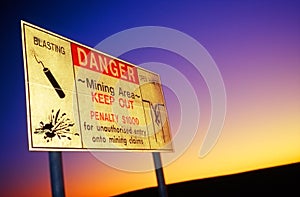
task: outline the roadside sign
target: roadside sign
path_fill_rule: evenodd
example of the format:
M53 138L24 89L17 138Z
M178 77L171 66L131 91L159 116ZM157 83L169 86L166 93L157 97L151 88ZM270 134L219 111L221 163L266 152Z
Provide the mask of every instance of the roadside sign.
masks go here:
M159 75L112 56L76 42L21 20L23 52L26 90L27 114L29 150L34 151L100 151L107 150L152 152L173 151L168 117Z

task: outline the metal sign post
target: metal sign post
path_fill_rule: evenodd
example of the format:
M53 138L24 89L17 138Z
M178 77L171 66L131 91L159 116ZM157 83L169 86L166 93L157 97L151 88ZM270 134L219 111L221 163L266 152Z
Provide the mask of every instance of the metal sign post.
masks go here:
M54 152L50 151L49 153L49 157L50 175L51 181L52 197L65 197L64 184L63 176L62 157L61 152Z
M152 154L153 156L155 168L158 185L159 195L161 197L168 197L166 186L164 178L163 170L161 160L160 153L158 152L153 152Z

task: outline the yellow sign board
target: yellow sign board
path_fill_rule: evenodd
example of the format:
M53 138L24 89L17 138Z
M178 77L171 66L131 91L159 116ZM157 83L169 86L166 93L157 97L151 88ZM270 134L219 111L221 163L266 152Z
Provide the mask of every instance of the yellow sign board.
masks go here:
M84 151L111 150L134 151L173 151L167 112L159 75L136 66L132 64L111 56L26 22L21 22L26 91L29 150L50 151Z

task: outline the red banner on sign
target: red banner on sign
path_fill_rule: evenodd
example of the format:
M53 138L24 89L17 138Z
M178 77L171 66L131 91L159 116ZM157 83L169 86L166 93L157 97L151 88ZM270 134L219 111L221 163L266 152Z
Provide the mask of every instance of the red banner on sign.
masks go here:
M71 43L71 47L73 60L74 65L107 75L116 78L137 84L139 84L139 81L137 72L137 68L124 62L118 60L110 57L106 55L96 52L84 47Z

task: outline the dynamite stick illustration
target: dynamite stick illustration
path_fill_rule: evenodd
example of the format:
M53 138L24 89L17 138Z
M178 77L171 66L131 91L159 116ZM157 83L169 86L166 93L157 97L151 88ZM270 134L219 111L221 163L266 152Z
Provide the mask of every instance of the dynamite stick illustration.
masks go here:
M65 94L55 78L54 77L50 70L48 69L50 68L45 67L42 61L37 59L36 55L34 54L33 54L37 62L38 63L42 65L43 67L43 71L46 76L57 93L60 98L64 98L65 96Z

